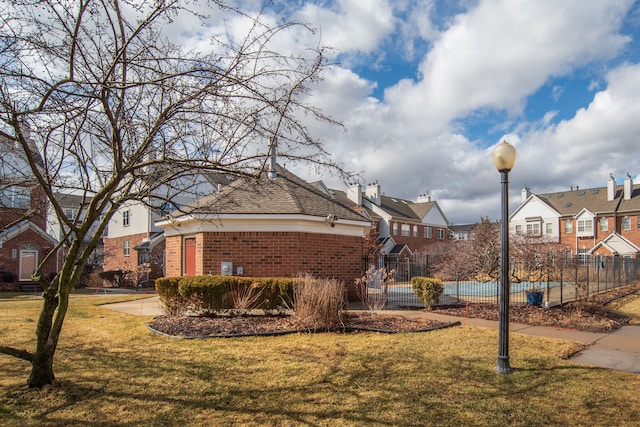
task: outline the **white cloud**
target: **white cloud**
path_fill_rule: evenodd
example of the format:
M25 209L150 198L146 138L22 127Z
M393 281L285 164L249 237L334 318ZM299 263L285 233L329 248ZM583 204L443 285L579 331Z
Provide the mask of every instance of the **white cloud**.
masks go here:
M596 93L591 103L585 108L579 109L573 118L562 121L557 125L523 136L525 141L522 154L523 172L537 178L541 187L532 191L543 191L547 188L562 188L579 185L584 188L604 186L610 172L621 178L626 172L637 173L640 169L640 159L637 155L637 139L640 134L640 103L640 64L625 65L613 70L606 75L607 87L603 90ZM545 175L541 176L539 169L541 164L545 164Z
M395 24L391 8L386 0L337 0L330 10L308 2L294 17L304 22L309 22L320 30L322 37L322 44L336 48L342 53L355 52L367 54L376 51L381 41L393 32Z
M413 86L403 95L406 104L405 111L419 110L437 114L443 120L450 120L480 108L504 109L516 113L521 112L526 96L532 93L552 76L567 73L573 68L591 61L609 58L621 50L630 39L615 33L628 7L629 1L544 1L484 0L467 13L458 15L452 26L442 33L420 67L424 79Z

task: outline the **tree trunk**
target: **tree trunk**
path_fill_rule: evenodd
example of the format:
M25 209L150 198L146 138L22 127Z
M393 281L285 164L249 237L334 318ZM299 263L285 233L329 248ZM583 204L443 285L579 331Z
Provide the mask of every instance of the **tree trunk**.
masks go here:
M30 388L40 388L46 385L53 384L55 378L53 370L53 360L57 343L57 334L52 334L53 319L57 309L59 300L54 290L50 288L45 291L43 295L44 299L43 305L38 322L36 333L36 349L33 355L31 372L29 377L27 383Z
M44 350L36 353L32 362L32 367L30 375L27 382L30 388L41 388L46 385L51 385L55 380L53 369L53 360L54 352L50 346L46 346Z

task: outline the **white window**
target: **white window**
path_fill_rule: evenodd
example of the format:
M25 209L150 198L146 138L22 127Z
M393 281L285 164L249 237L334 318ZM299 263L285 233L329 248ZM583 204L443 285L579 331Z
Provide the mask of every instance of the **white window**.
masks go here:
M540 235L540 224L539 222L535 222L533 223L527 223L527 234L530 235Z
M622 220L622 230L630 230L631 228L631 222L629 217L624 217Z
M418 237L418 227L419 226L415 225L413 227L413 237Z
M130 219L131 215L130 210L127 210L122 213L122 223L124 227L126 227L130 225Z
M567 220L565 223L565 233L573 233L573 224L571 220Z
M26 188L18 187L7 187L0 190L0 206L2 207L22 209L28 208L30 205L30 189Z
M123 255L125 256L129 256L130 254L130 241L128 240L124 240L123 247Z
M427 226L425 226L424 229L424 238L429 239L433 238L432 237L432 228Z
M600 218L599 223L600 231L608 231L608 219L606 218Z
M397 223L393 223L392 230L393 228L393 235L397 235L398 233L398 225Z
M580 263L584 265L588 265L590 256L588 249L578 249L578 258Z
M578 220L577 223L577 231L580 233L591 233L593 230L593 223L591 219L586 219L584 220Z
M515 226L515 231L516 235L521 235L522 233L522 225L519 224Z
M551 223L545 223L545 234L549 235L553 233L553 224Z
M444 234L444 229L439 228L437 231L438 233L438 239L440 240L444 240L445 232Z
M406 236L406 237L410 236L410 225L408 224L402 224L401 227L401 232L402 236Z
M74 220L76 216L78 211L77 209L69 208L64 208L63 211L66 218L70 220Z

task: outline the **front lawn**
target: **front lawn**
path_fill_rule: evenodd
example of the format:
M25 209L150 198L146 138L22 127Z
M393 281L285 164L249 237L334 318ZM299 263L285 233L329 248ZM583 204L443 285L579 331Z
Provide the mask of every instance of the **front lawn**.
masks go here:
M143 324L151 318L127 315L96 306L114 297L74 297L55 362L58 385L36 392L24 387L29 369L28 363L0 354L0 424L9 426L42 425L388 425L631 425L637 422L636 408L640 405L640 379L638 375L578 365L561 358L579 349L576 343L511 334L511 363L516 372L504 377L493 373L497 354L497 331L470 327L457 327L430 332L389 335L372 333L342 334L324 333L226 339L190 340L169 338L151 333ZM32 349L33 333L39 310L39 300L0 301L0 344Z

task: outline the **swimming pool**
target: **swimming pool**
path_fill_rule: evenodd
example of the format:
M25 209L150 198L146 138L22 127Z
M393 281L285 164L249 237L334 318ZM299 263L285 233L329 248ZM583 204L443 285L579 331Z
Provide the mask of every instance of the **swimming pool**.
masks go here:
M443 295L488 297L497 296L499 292L499 282L462 282L458 283L444 283ZM535 284L528 282L520 282L518 283L511 283L511 294L520 293L531 289L536 286L543 290L547 288L547 283ZM413 293L413 288L409 285L407 286L390 287L388 292L393 293L402 294ZM561 286L559 282L549 282L548 287L552 288Z

